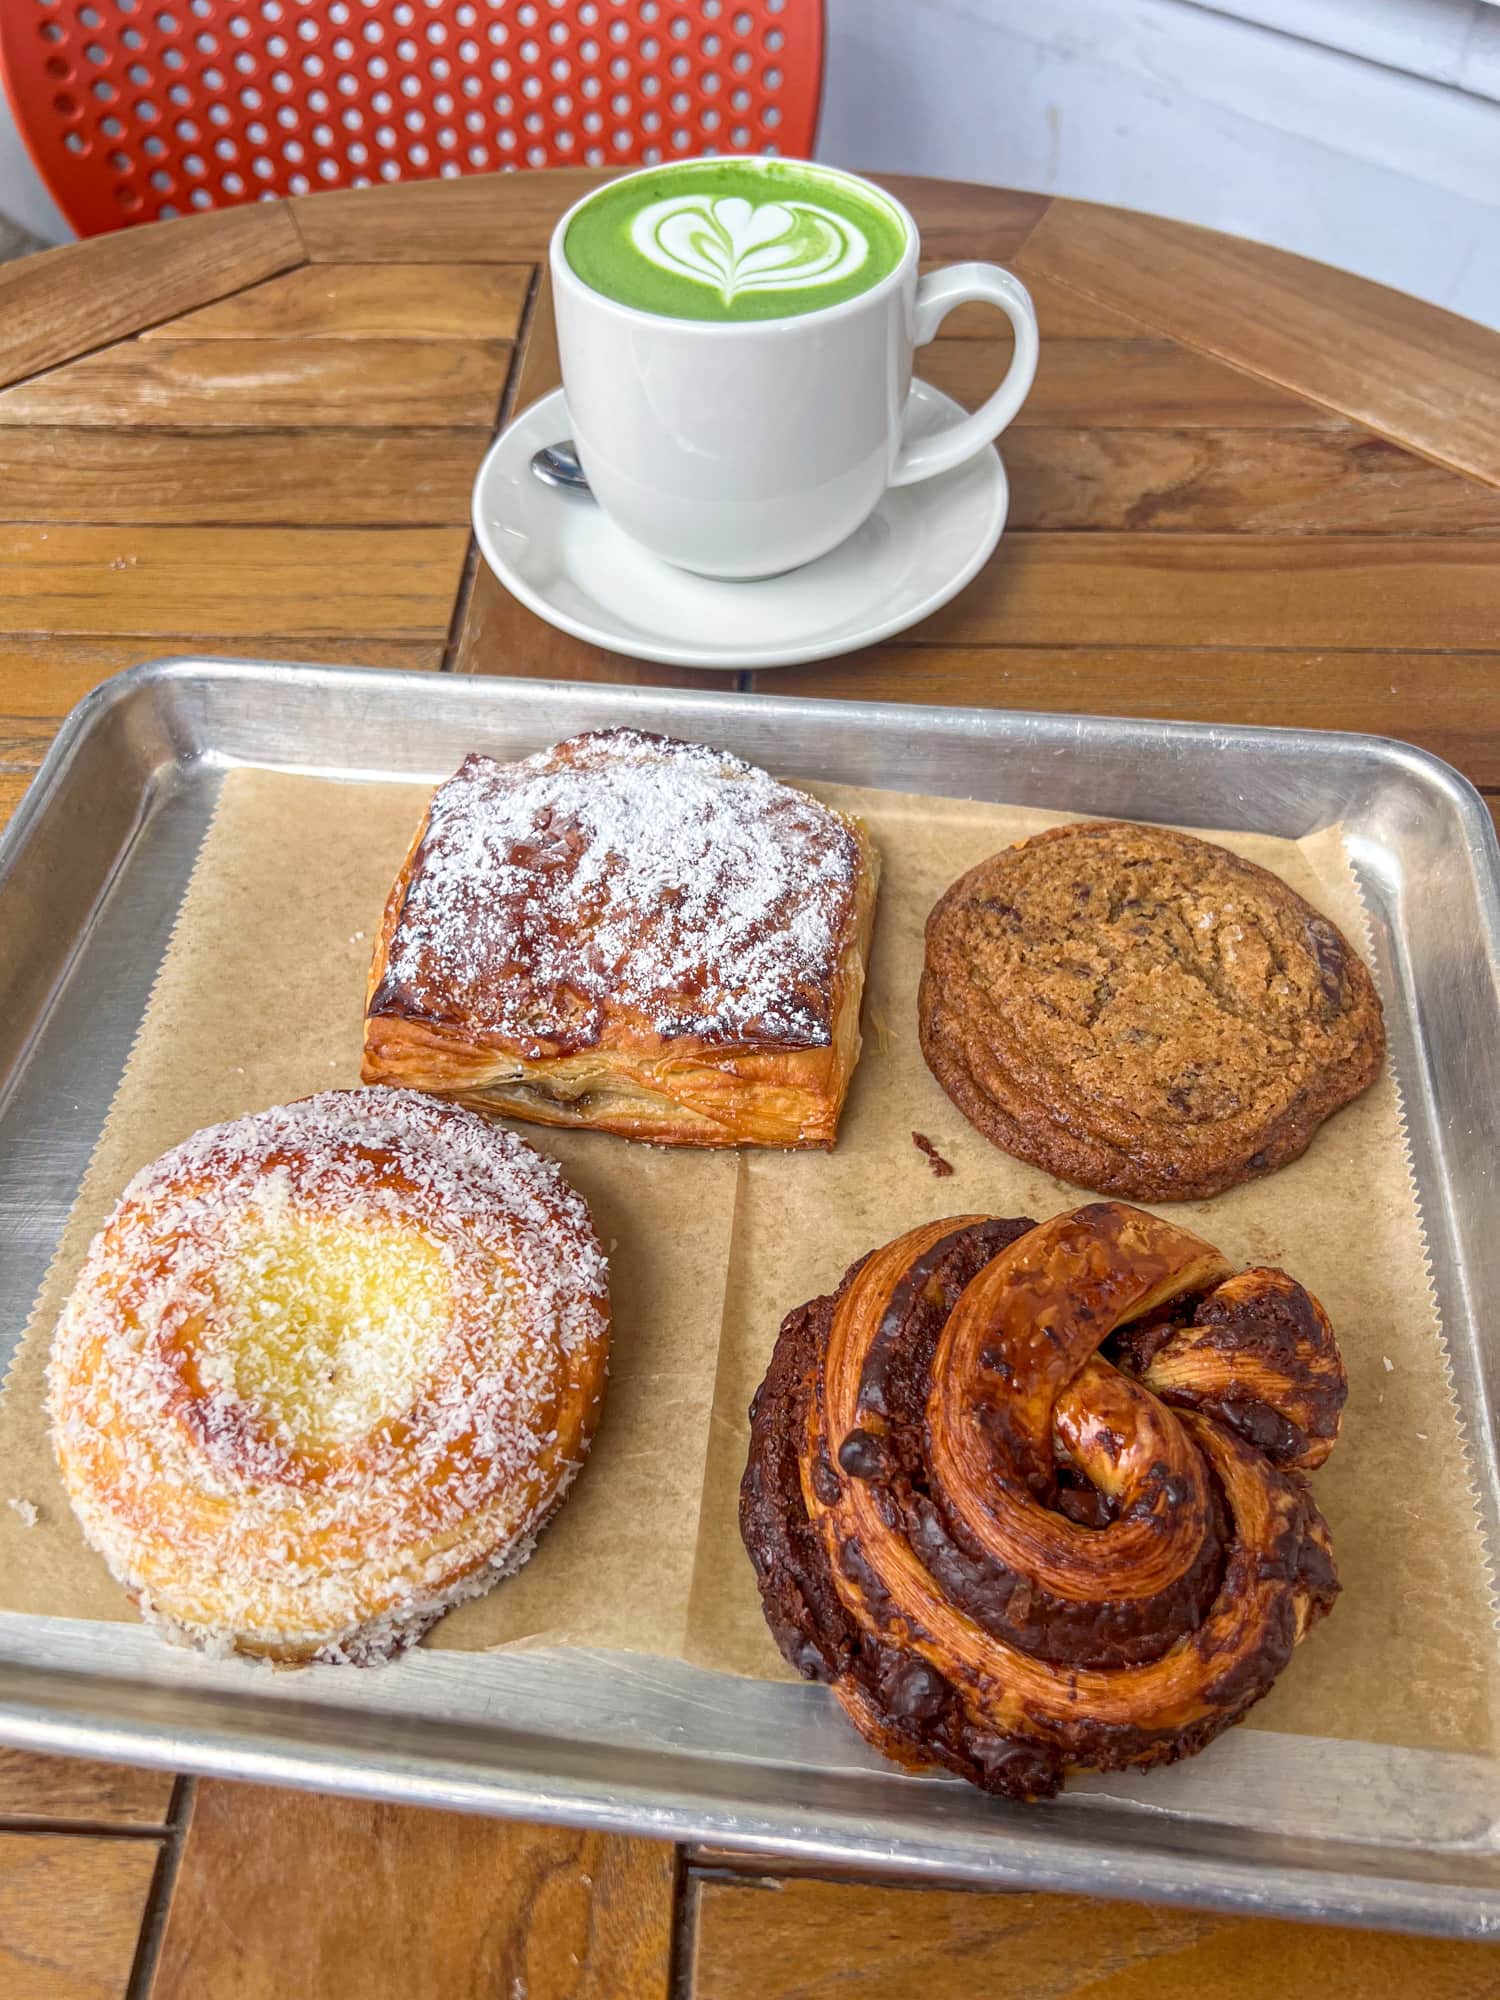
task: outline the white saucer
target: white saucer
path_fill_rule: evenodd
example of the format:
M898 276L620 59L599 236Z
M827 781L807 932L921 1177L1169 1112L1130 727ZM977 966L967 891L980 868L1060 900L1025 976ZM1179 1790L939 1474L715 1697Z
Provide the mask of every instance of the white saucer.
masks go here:
M887 492L871 518L844 544L812 564L775 578L736 583L703 578L664 563L614 527L589 496L546 486L528 470L533 452L572 434L562 390L530 406L492 446L476 478L471 512L480 549L499 580L537 615L584 640L647 661L723 670L775 667L842 654L907 629L948 601L975 575L997 545L1006 517L1009 485L997 451L989 446L955 471ZM920 435L935 431L965 412L930 384L913 383L907 423Z

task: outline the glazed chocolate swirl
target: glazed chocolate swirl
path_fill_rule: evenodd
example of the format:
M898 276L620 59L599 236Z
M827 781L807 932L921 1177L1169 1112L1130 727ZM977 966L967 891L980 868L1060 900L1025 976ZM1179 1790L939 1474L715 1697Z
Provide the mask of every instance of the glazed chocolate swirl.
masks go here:
M1325 1525L1300 1474L1322 1463L1335 1441L1347 1384L1333 1333L1317 1301L1281 1271L1233 1274L1214 1248L1138 1209L1099 1202L1041 1225L968 1216L927 1224L861 1260L837 1290L790 1313L751 1411L751 1450L741 1492L741 1526L777 1645L802 1675L831 1683L861 1733L908 1768L945 1767L994 1792L1029 1799L1056 1793L1069 1770L1167 1763L1202 1748L1267 1692L1308 1627L1330 1608L1338 1588Z

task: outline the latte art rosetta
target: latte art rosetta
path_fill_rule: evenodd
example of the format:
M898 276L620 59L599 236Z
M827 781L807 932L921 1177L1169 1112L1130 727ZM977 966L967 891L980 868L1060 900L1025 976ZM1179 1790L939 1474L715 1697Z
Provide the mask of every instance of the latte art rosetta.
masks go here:
M797 291L835 284L858 272L871 254L867 236L854 221L816 204L799 200L778 200L756 203L742 197L688 193L652 203L634 218L629 235L637 252L657 268L713 288L726 306L743 294L758 291Z

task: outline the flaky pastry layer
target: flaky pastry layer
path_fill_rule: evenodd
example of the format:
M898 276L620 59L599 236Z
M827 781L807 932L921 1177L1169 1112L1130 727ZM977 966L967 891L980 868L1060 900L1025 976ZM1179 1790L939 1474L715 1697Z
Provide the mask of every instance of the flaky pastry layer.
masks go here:
M878 888L879 858L862 824L722 753L624 730L578 738L512 767L473 758L431 801L386 903L368 980L363 1078L434 1092L490 1113L673 1145L830 1148L860 1048L859 1017Z
M804 1676L828 1682L863 1735L908 1768L944 1767L993 1792L1027 1800L1054 1794L1070 1771L1159 1765L1197 1752L1266 1694L1304 1634L1332 1606L1338 1587L1327 1529L1304 1478L1334 1447L1347 1386L1336 1340L1318 1302L1284 1272L1260 1268L1235 1275L1215 1248L1142 1210L1100 1202L1042 1224L969 1215L932 1222L868 1254L836 1291L788 1314L753 1408L740 1521L771 1629L784 1655Z

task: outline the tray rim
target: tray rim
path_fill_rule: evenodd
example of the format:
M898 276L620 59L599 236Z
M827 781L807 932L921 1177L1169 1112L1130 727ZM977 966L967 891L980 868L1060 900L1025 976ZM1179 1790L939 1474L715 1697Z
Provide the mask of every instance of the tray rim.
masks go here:
M662 699L706 709L726 706L815 715L852 715L866 721L901 715L955 732L998 730L1004 723L1085 729L1102 724L1144 740L1162 733L1185 746L1267 748L1275 755L1298 743L1312 743L1418 773L1444 791L1490 864L1486 886L1500 914L1500 835L1476 785L1451 762L1406 739L1369 732L1309 729L1288 725L1225 723L1024 708L984 707L792 695L734 688L656 688L635 683L593 682L363 666L329 662L266 660L247 655L172 654L151 657L106 677L80 699L63 719L18 807L0 834L0 883L81 742L114 709L128 703L141 688L199 679L260 683L316 676L359 684L404 684L414 688L493 690L492 700L513 689L578 696L582 690L632 706L648 707Z
M0 1661L0 1741L32 1747L445 1805L709 1839L761 1853L809 1852L828 1863L920 1874L928 1879L1020 1883L1277 1912L1284 1915L1481 1936L1500 1930L1500 1887L1415 1882L1402 1874L1256 1864L1252 1884L1244 1860L1197 1857L1185 1875L1181 1860L1088 1840L1081 1826L1070 1844L1029 1861L1025 1836L994 1839L981 1863L870 1851L869 1845L787 1825L745 1834L726 1830L723 1814L620 1794L616 1808L581 1786L540 1793L520 1775L507 1780L487 1766L471 1786L445 1782L441 1799L421 1789L422 1758L410 1752L360 1765L334 1764L284 1740L238 1737L235 1731L159 1732L79 1706L65 1715L9 1694L10 1668ZM90 691L65 720L0 843L0 896L93 732L144 690L203 680L276 685L314 676L349 686L398 683L450 702L495 701L516 690L535 702L550 694L631 711L666 704L685 710L868 720L890 730L906 718L930 731L1004 736L1018 728L1081 738L1105 724L1114 737L1195 749L1265 751L1276 757L1312 742L1377 772L1404 772L1443 793L1470 850L1478 917L1492 970L1500 963L1500 840L1482 797L1465 776L1433 753L1399 739L1363 733L802 697L725 689L665 689L175 654L127 668ZM149 810L154 772L132 769L128 780L137 787L141 820ZM169 762L211 761L227 768L246 760L208 750ZM1374 1855L1330 1836L1322 1845L1355 1858ZM69 940L68 965L87 934L86 924ZM335 771L291 758L280 768ZM25 1066L28 1042L23 1037L17 1067Z
M438 1793L431 1782L432 1757L392 1752L358 1763L270 1738L238 1746L231 1731L141 1738L135 1726L81 1713L60 1723L38 1708L0 1700L0 1742L9 1747L409 1805L581 1827L624 1836L707 1844L748 1857L815 1860L822 1868L934 1887L952 1885L1078 1894L1097 1900L1138 1900L1327 1924L1481 1940L1500 1936L1500 1895L1489 1885L1421 1882L1381 1868L1336 1870L1197 1855L1186 1865L1181 1857L1113 1843L1081 1828L1057 1844L1028 1840L1025 1830L997 1832L983 1851L915 1851L888 1813L862 1818L847 1810L809 1833L794 1812L763 1813L755 1826L726 1829L722 1812L660 1800L649 1786L618 1786L605 1797L587 1785L551 1777L545 1789L522 1775L463 1779L446 1771ZM1351 1858L1397 1856L1401 1850L1350 1848Z

